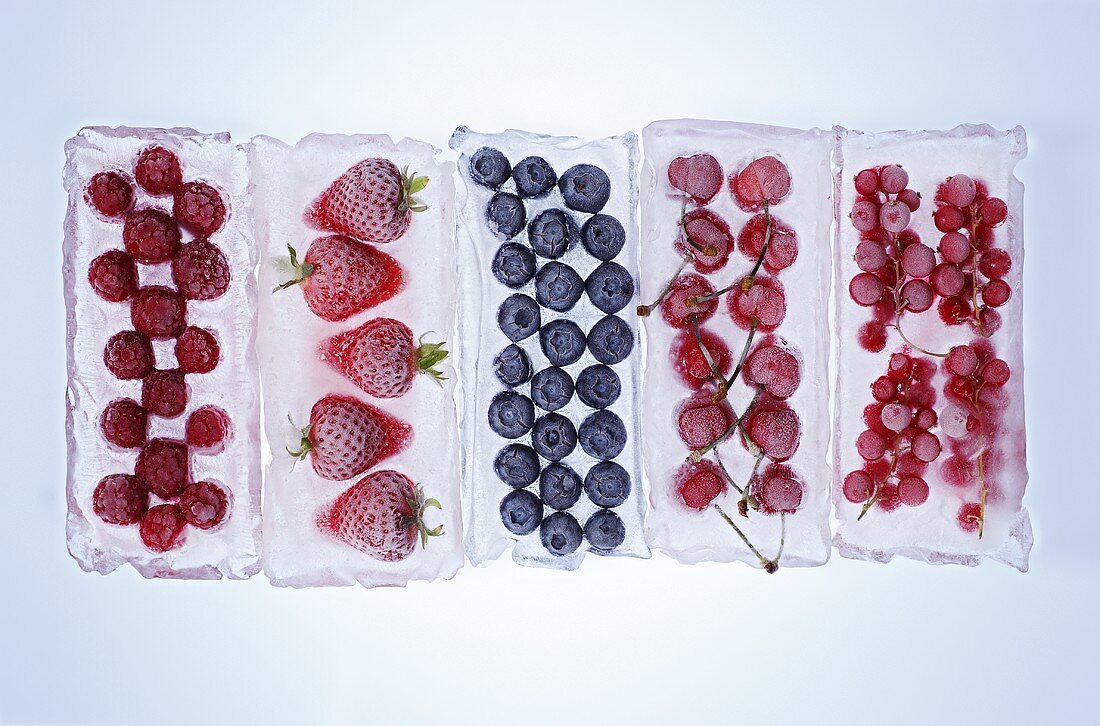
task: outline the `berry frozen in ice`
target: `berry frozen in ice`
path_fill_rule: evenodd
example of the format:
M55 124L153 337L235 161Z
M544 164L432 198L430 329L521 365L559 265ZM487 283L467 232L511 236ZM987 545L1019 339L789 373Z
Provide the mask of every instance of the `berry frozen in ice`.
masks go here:
M538 496L526 489L515 489L503 497L500 506L500 516L505 527L515 535L525 535L534 532L540 525L543 515L543 505Z
M942 184L941 191L944 200L949 204L962 208L970 206L974 202L977 192L977 188L973 179L965 174L957 174L950 177Z
M525 206L522 199L515 195L505 192L498 192L489 201L486 208L486 218L490 231L500 239L511 239L524 229L527 222Z
M497 317L498 326L501 330L511 341L516 342L527 338L540 331L541 321L541 315L539 306L535 300L524 294L516 293L506 298L498 308Z
M1007 219L1008 213L1007 205L1002 199L995 197L990 197L983 203L979 209L979 218L982 223L987 225L994 226L1001 224Z
M889 201L882 205L879 211L879 225L888 232L894 233L898 233L906 229L910 223L911 212L908 206L901 202L897 201Z
M920 193L912 189L907 188L898 193L896 199L900 202L906 205L911 213L916 211L920 208L921 202L921 197Z
M525 435L531 430L534 419L534 407L532 401L527 397L513 391L505 391L495 395L489 405L487 413L490 428L496 433L504 438L515 439Z
M537 454L530 446L518 443L511 443L501 449L497 454L494 460L494 473L505 483L512 487L517 488L528 486L539 479L540 469L540 462Z
M942 297L951 297L960 294L967 283L966 275L957 265L948 263L941 263L934 268L929 278L929 282L936 293Z
M153 264L171 260L179 250L181 242L181 234L176 220L166 213L156 209L130 211L126 216L123 228L123 243L128 254L138 263Z
M862 470L849 473L845 478L842 485L842 491L845 497L849 502L859 504L867 501L874 493L874 483L869 474Z
M875 304L882 298L885 291L883 283L876 275L866 272L861 272L852 277L849 283L849 294L853 301L862 306L870 306Z
M865 196L874 196L879 190L879 171L876 169L864 169L856 174L854 178L854 185L858 194Z
M164 286L155 285L141 288L134 294L130 309L130 316L134 329L152 339L164 339L175 338L182 334L186 326L186 303L177 291Z
M759 344L746 360L743 374L746 381L763 386L768 393L777 398L783 399L791 397L801 382L801 364L798 358L785 348L770 342Z
M610 365L620 363L628 357L634 346L634 335L628 324L621 318L615 315L608 315L595 323L590 330L587 343L589 351L598 362Z
M546 323L539 332L541 348L551 365L562 367L574 363L580 359L585 349L586 343L586 338L583 332L577 324L571 320L557 319Z
M360 474L406 448L412 436L412 427L382 410L350 396L330 394L318 400L311 409L309 424L303 431L297 449L287 449L287 453L301 461L310 456L313 469L322 478L334 481L345 481Z
M129 180L122 174L112 171L107 171L94 174L85 188L85 200L102 215L109 218L117 217L132 206L134 198L134 190Z
M774 331L784 321L786 310L786 300L784 288L776 278L764 275L756 275L747 285L744 281L729 292L727 305L733 322L744 330L749 330L754 319L758 330L764 332Z
M399 168L391 161L381 158L368 158L352 166L315 199L305 213L305 220L316 228L348 236L363 242L386 243L399 239L406 233L411 223L413 213L425 211L428 207L415 196L427 186L429 179Z
M594 364L583 369L577 377L575 388L578 398L589 407L599 409L606 408L617 400L621 392L621 382L619 377L613 369L603 364Z
M620 517L613 512L606 509L601 509L594 513L586 522L584 528L584 534L589 543L595 550L607 552L613 550L622 544L625 539L625 526Z
M594 269L585 282L585 289L592 304L605 313L615 313L623 309L634 295L635 286L632 276L625 268L614 262L604 262Z
M173 215L181 226L201 237L208 237L220 229L225 222L227 211L220 193L213 187L205 182L194 181L185 183L174 192L173 205Z
M698 272L708 274L725 267L734 244L734 239L727 223L716 213L708 209L702 208L692 210L686 213L681 220L682 233L676 240L675 249L681 256L690 254L693 259L693 265Z
M612 508L619 506L625 502L631 492L631 481L629 473L619 464L613 461L601 461L590 468L584 479L584 490L589 499L598 506Z
M957 207L950 205L945 205L937 209L933 216L936 228L942 232L947 233L957 231L966 224L966 216L962 210Z
M137 476L124 474L115 474L104 477L97 485L92 496L93 512L106 523L121 525L131 525L140 522L148 507L148 493Z
M218 246L204 239L197 239L182 246L172 264L172 275L174 283L182 296L190 300L213 300L222 296L228 289L230 282L230 271L226 257Z
M900 263L903 270L909 277L922 278L929 276L936 265L935 254L931 247L918 243L907 245L900 255Z
M795 231L773 216L758 214L749 220L742 228L738 235L737 242L738 248L744 256L753 261L758 259L766 241L767 248L764 252L763 266L768 272L775 274L789 267L796 261L798 253L798 239Z
M981 292L982 301L986 306L993 307L999 307L1005 304L1011 296L1011 287L1003 280L997 279L990 281L983 286Z
M981 257L978 263L978 269L984 276L990 279L1003 279L1011 268L1012 263L1011 258L1008 252L999 248L995 248L983 251Z
M189 482L189 470L188 447L184 442L160 438L155 438L146 443L139 454L135 466L135 473L149 491L162 499L171 499L179 495Z
M148 413L142 406L132 399L128 398L112 400L104 409L100 418L100 429L105 439L112 444L121 448L138 448L144 445L147 437L148 423Z
M535 256L528 247L517 243L507 243L500 246L495 253L491 265L491 269L495 278L507 287L515 289L521 287L527 283L534 277L536 265Z
M757 211L765 205L775 205L784 199L791 190L791 177L786 165L774 156L765 156L753 160L730 178L730 187L736 201L745 211Z
M575 427L569 419L557 413L547 413L536 420L531 432L531 438L532 446L539 455L551 461L559 461L574 451L577 443L577 433Z
M545 411L555 411L566 405L572 397L574 392L574 383L568 372L558 367L548 367L535 374L531 381L531 398L534 404Z
M188 403L188 388L186 384L184 374L178 369L151 371L144 379L142 383L142 406L151 414L167 418L173 418L182 414Z
M723 179L723 172L720 164L713 155L701 153L686 157L677 157L670 162L667 172L668 181L673 188L687 194L696 204L705 205L717 194L721 187Z
M933 287L923 279L911 279L903 285L900 291L900 297L908 311L919 313L929 309L935 300L935 293Z
M570 513L558 511L550 515L543 520L540 526L540 539L544 547L552 554L556 556L564 556L572 553L579 547L583 539L583 532L578 522Z
M500 382L509 387L515 387L528 381L532 374L532 368L530 360L526 352L516 344L510 344L494 357L493 364L493 370Z
M185 427L185 438L189 446L200 449L206 449L210 453L215 453L221 449L229 436L231 426L229 417L222 408L212 405L205 405L192 412L188 417Z
M510 163L504 154L496 149L488 147L481 147L470 157L469 170L470 178L477 184L493 189L497 189L511 176L512 170Z
M957 231L944 233L940 240L939 249L942 258L945 263L950 263L956 265L964 263L969 257L971 252L971 247L970 240L964 235Z
M150 508L144 515L139 526L140 537L147 548L155 552L166 552L181 544L183 540L183 533L186 521L179 507L175 504L163 504Z
M699 450L711 444L727 433L736 418L727 399L722 399L715 403L714 390L711 386L704 386L679 404L676 413L677 429L682 440L691 450Z
M879 183L881 190L887 194L897 194L903 191L908 184L909 180L909 175L899 164L891 164L883 167L879 173Z
M857 231L866 232L876 229L879 223L879 204L865 199L855 201L849 214L849 218L853 226Z
M570 508L579 500L582 490L582 483L580 478L572 468L558 463L551 463L542 470L539 479L539 493L544 505L556 510L564 510Z
M390 318L375 318L354 329L339 333L322 342L319 347L319 357L366 393L377 398L394 398L402 396L410 390L417 375L422 373L439 383L445 380L442 371L435 367L449 356L442 343L416 341L410 328L400 321Z
M540 305L558 312L564 312L570 310L576 303L585 289L585 284L578 273L570 266L558 261L551 261L541 267L535 277L535 298Z
M732 365L732 357L728 347L721 337L707 329L700 328L698 341L693 331L689 330L682 331L674 338L670 350L670 356L674 368L682 381L693 389L697 389L709 381L713 381L713 373L700 345L700 341L721 376L729 375Z
M183 373L209 373L217 367L220 359L220 347L216 337L212 332L195 326L188 326L179 336L176 340L174 350L178 367Z
M887 442L884 436L880 433L876 431L868 429L859 434L856 440L856 449L860 456L866 461L876 461L882 458L885 454Z
M117 378L121 380L143 379L155 366L155 357L151 342L148 337L136 331L128 330L114 334L107 342L104 349L104 365Z
M202 530L211 529L225 520L229 504L228 497L224 489L213 482L201 481L190 485L182 492L178 503L182 515L188 524Z
M579 237L579 233L575 222L569 214L559 209L549 208L540 213L528 223L527 230L528 238L532 248L538 256L548 259L556 259L564 255L566 251L573 247Z
M600 168L590 164L578 164L565 171L558 181L558 186L566 206L576 211L591 214L600 212L609 200L611 191L611 183L607 174Z
M130 298L138 288L138 275L136 266L129 254L120 250L110 250L95 258L90 265L88 277L91 288L103 299L112 302L121 302Z
M355 314L384 302L400 292L404 286L404 272L396 259L368 244L364 244L345 236L334 235L315 239L300 265L294 248L288 247L290 265L293 271L291 279L278 286L275 290L283 290L299 284L308 307L319 317L330 322L341 322Z
M804 485L788 466L780 464L771 464L757 477L751 482L750 493L755 498L760 512L770 515L781 513L794 514L802 504L804 493Z
M610 410L602 409L591 414L581 423L578 433L578 439L581 446L584 451L595 458L603 460L610 460L619 455L625 448L627 437L626 427L618 416Z
M557 176L550 164L540 156L530 156L513 165L512 174L518 194L522 197L527 198L541 197L550 191L557 182Z
M718 305L718 299L701 299L714 293L715 289L704 276L694 273L687 273L678 277L669 288L668 293L660 304L662 316L666 323L675 328L688 328L693 320L698 324L702 324L713 315Z
M727 484L723 473L716 463L707 458L699 461L683 464L677 472L674 481L674 489L680 501L690 509L701 511L707 508L711 502L725 491Z
M761 400L751 409L746 418L744 428L748 438L759 447L767 457L777 462L782 462L790 458L798 450L801 434L801 422L797 414L782 402Z
M622 249L625 243L625 231L621 223L614 217L604 214L596 214L586 220L581 229L580 234L582 245L589 254L599 260L606 261L614 259Z
M161 146L151 146L142 150L135 164L134 175L138 185L144 190L150 194L158 196L173 193L182 183L182 171L179 159L174 153Z

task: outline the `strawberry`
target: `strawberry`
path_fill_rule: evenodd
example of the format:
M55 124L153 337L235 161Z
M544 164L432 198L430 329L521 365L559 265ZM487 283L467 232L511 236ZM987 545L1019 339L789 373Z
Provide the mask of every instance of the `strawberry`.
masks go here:
M405 234L410 224L412 213L424 211L428 208L413 196L427 187L428 179L397 168L390 160L370 157L351 167L314 200L304 215L307 222L318 228L347 235L362 241L380 243L392 242Z
M388 318L375 318L354 329L340 333L321 343L319 352L320 358L342 373L366 393L378 398L395 398L403 395L410 389L416 373L426 373L438 382L445 380L442 372L434 367L449 355L441 343L421 343L418 347L414 341L412 331L402 322Z
M299 450L286 449L289 454L301 461L310 453L313 468L318 475L329 480L344 481L360 474L383 460L400 452L407 446L412 434L412 427L377 408L349 396L330 394L317 401L311 410L309 427L302 429Z
M370 474L341 494L329 508L318 517L317 524L320 530L349 546L361 551L376 559L391 562L403 560L414 550L418 533L423 547L427 545L428 538L443 534L443 525L429 529L423 519L425 510L430 507L441 508L439 501L433 498L425 498L422 487L416 485L405 475L393 470L382 470Z
M397 260L371 246L340 235L317 238L311 245L303 263L299 264L295 248L289 247L289 265L293 271L292 279L276 287L275 292L301 284L306 303L317 316L329 322L341 322L355 314L384 302L400 292L404 285L404 273Z

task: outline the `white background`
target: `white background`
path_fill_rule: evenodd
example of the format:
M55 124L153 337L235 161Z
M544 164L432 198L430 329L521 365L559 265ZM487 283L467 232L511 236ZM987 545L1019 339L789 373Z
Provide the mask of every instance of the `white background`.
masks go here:
M1002 2L807 3L540 3L392 3L387 9L320 3L5 3L0 29L1 154L0 227L5 262L0 284L0 436L5 456L0 499L0 721L20 723L484 723L687 722L1006 723L1094 721L1098 648L1097 453L1097 211L1100 201L1097 109L1100 9L1095 3ZM125 569L105 578L81 573L64 548L64 333L60 267L62 142L84 124L171 126L230 131L240 140L262 132L292 141L311 131L388 133L428 139L442 149L455 124L603 136L667 117L719 118L806 127L943 128L967 121L1027 127L1032 155L1017 169L1026 191L1026 335L1030 489L1026 497L1037 539L1028 575L993 563L971 570L903 562L882 566L834 559L822 568L767 575L744 567L588 559L578 574L521 569L504 560L484 569L463 569L453 581L392 590L282 590L257 577L247 582L150 582Z

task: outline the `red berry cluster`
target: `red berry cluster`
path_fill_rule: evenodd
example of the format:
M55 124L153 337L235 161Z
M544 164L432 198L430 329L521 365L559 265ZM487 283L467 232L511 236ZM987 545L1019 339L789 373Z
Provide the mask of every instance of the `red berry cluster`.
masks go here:
M140 538L152 551L165 552L181 543L185 524L207 530L224 520L229 504L226 491L210 481L190 482L189 448L218 452L228 437L231 423L227 413L215 406L204 406L192 412L185 423L185 441L148 437L149 415L175 419L187 409L189 392L185 376L212 372L220 360L220 347L213 332L187 324L187 302L217 299L227 291L230 280L229 264L220 248L206 238L224 226L227 210L219 192L204 181L184 181L179 157L166 148L151 145L138 155L132 177L118 170L95 173L85 188L85 200L104 220L121 223L123 248L108 250L91 261L88 274L89 285L104 300L117 303L129 302L132 328L112 335L104 347L104 365L118 380L142 380L141 402L122 397L107 404L100 417L100 429L108 444L125 449L140 449L133 474L111 474L100 480L92 495L93 511L107 523L122 525L139 524ZM173 286L141 285L138 266L170 263ZM150 196L172 195L172 214L153 207L136 209L134 183ZM174 340L176 368L158 370L152 340ZM181 228L196 237L184 243ZM164 502L150 507L150 493Z

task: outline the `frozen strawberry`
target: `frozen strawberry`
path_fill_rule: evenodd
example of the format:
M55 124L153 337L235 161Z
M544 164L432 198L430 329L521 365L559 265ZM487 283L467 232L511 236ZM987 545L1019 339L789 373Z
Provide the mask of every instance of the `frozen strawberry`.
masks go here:
M174 351L179 369L182 373L208 373L215 369L219 362L220 356L220 347L214 334L204 329L189 325L176 339Z
M778 203L789 194L791 186L791 176L785 164L773 156L766 156L754 160L740 171L732 176L729 181L730 188L738 205L746 211L757 211L765 205L773 205Z
M183 542L182 536L186 521L179 507L174 504L162 504L151 508L147 511L141 520L139 531L143 543L151 550L157 552L165 552L172 549Z
M197 409L189 415L185 427L185 437L189 446L199 448L212 450L207 453L215 453L221 449L229 435L231 425L229 417L220 407L208 405Z
M716 291L706 278L694 273L686 273L675 280L670 287L667 295L660 305L663 318L671 326L677 328L689 327L693 319L697 324L701 324L711 317L717 308L718 303L716 299L698 301L699 297L708 296Z
M674 338L670 351L673 366L684 383L693 389L697 389L707 382L715 383L711 367L699 344L700 339L707 354L722 376L728 375L732 365L732 357L729 349L721 337L706 329L700 329L698 341L692 331L682 331Z
M320 477L331 480L344 481L360 474L389 457L403 450L409 443L412 433L411 426L368 404L348 396L330 394L317 401L311 410L310 423L303 432L299 450L287 451L301 461L310 455L313 468Z
M143 446L147 438L148 418L147 411L133 399L123 398L112 401L105 407L100 419L100 426L102 434L107 441L122 448L137 448Z
M140 154L135 165L134 176L139 186L147 192L153 195L162 195L174 192L182 182L182 172L179 159L174 153L160 146L151 146L144 149Z
M136 475L114 474L103 478L97 485L92 496L93 512L104 521L111 524L130 525L140 522L148 507L148 494Z
M720 163L710 154L702 153L686 157L676 157L669 165L667 172L669 182L672 187L687 194L696 203L702 205L707 204L718 192L722 185L723 175Z
M125 301L135 293L138 287L138 275L136 266L129 254L120 250L110 250L95 258L90 265L88 279L93 290L104 300L115 302Z
M149 491L162 499L170 499L179 495L188 484L189 474L188 450L185 443L167 439L155 438L146 443L139 454L135 467L135 473Z
M295 249L289 248L290 264L294 272L294 278L275 289L286 289L296 284L301 286L306 303L317 316L329 322L340 322L355 314L384 302L400 292L404 285L404 273L397 260L371 246L343 236L336 235L317 239L313 242L302 264L298 263Z
M801 362L792 352L769 338L759 344L749 356L745 363L743 375L747 382L764 386L766 391L773 396L780 399L789 398L799 386L801 379Z
M134 198L134 190L130 181L120 173L112 171L107 171L94 174L85 190L85 198L88 203L101 214L109 218L116 217L126 211L132 206Z
M414 196L426 187L429 178L399 170L391 161L380 158L370 158L357 163L329 186L311 205L305 214L306 221L318 228L349 236L361 241L379 243L392 242L405 234L410 224L412 213L428 209Z
M757 502L759 511L765 514L772 515L780 513L793 514L801 506L804 493L804 485L788 466L772 463L751 483L750 492Z
M707 447L727 434L734 423L736 418L730 405L726 399L715 402L715 389L710 386L705 386L679 404L676 414L678 431L683 442L692 450L699 450Z
M370 474L342 493L330 507L318 517L317 524L320 530L341 542L381 561L393 562L403 560L414 551L418 534L423 547L427 545L428 537L442 535L442 525L429 529L424 520L425 511L431 507L442 509L437 499L425 498L422 488L416 485L405 475L392 470L382 470Z
M693 264L696 270L705 274L713 273L725 266L734 245L733 236L725 220L715 213L707 209L696 209L687 213L682 219L683 235L676 241L676 249L681 254L691 254L694 258Z
M798 250L798 242L796 233L772 215L758 214L749 220L744 226L738 236L737 245L742 254L754 261L758 259L766 241L768 247L764 252L763 266L768 272L775 274L793 264L797 258Z
M188 391L182 371L175 370L154 370L145 377L142 383L142 404L149 413L168 418L172 418L181 415L186 407L188 399Z
M773 331L784 321L786 309L785 293L782 284L774 278L763 275L758 275L745 283L735 285L728 295L728 308L735 325L749 331L755 319L757 330L768 332Z
M165 339L178 337L184 330L186 325L186 304L177 291L164 286L148 286L140 289L134 294L130 311L132 324L137 331L153 339Z
M174 219L164 212L156 209L147 209L129 212L126 216L123 229L123 242L126 250L135 261L147 264L153 264L168 261L173 258L180 248L181 236L178 225Z
M680 499L688 508L701 511L707 508L711 502L725 491L727 484L724 474L716 463L708 459L704 459L698 462L690 462L681 466L674 477L675 490Z
M124 380L132 380L144 378L155 366L155 357L151 342L147 336L135 331L122 331L112 336L106 343L104 351L104 365L117 378Z
M745 423L745 431L750 440L759 447L768 458L778 462L786 461L798 450L801 434L801 423L797 414L784 403L765 395L752 408L748 414Z
M402 322L389 318L375 318L354 329L340 333L322 342L319 351L320 358L342 373L367 394L380 398L393 398L401 396L409 390L417 373L425 373L438 382L444 380L442 372L434 367L447 357L448 353L443 347L443 343L422 343L417 347L411 330Z
M224 520L228 509L228 497L224 489L213 483L205 481L190 484L180 495L178 505L182 516L187 523L199 529L205 530L213 528Z
M172 275L174 283L182 296L190 300L211 300L219 298L227 291L230 283L230 272L228 263L224 254L218 246L204 239L197 239L182 246L172 263Z
M180 225L201 237L207 237L222 227L226 218L226 207L219 192L206 182L192 181L184 184L174 191L173 214Z

